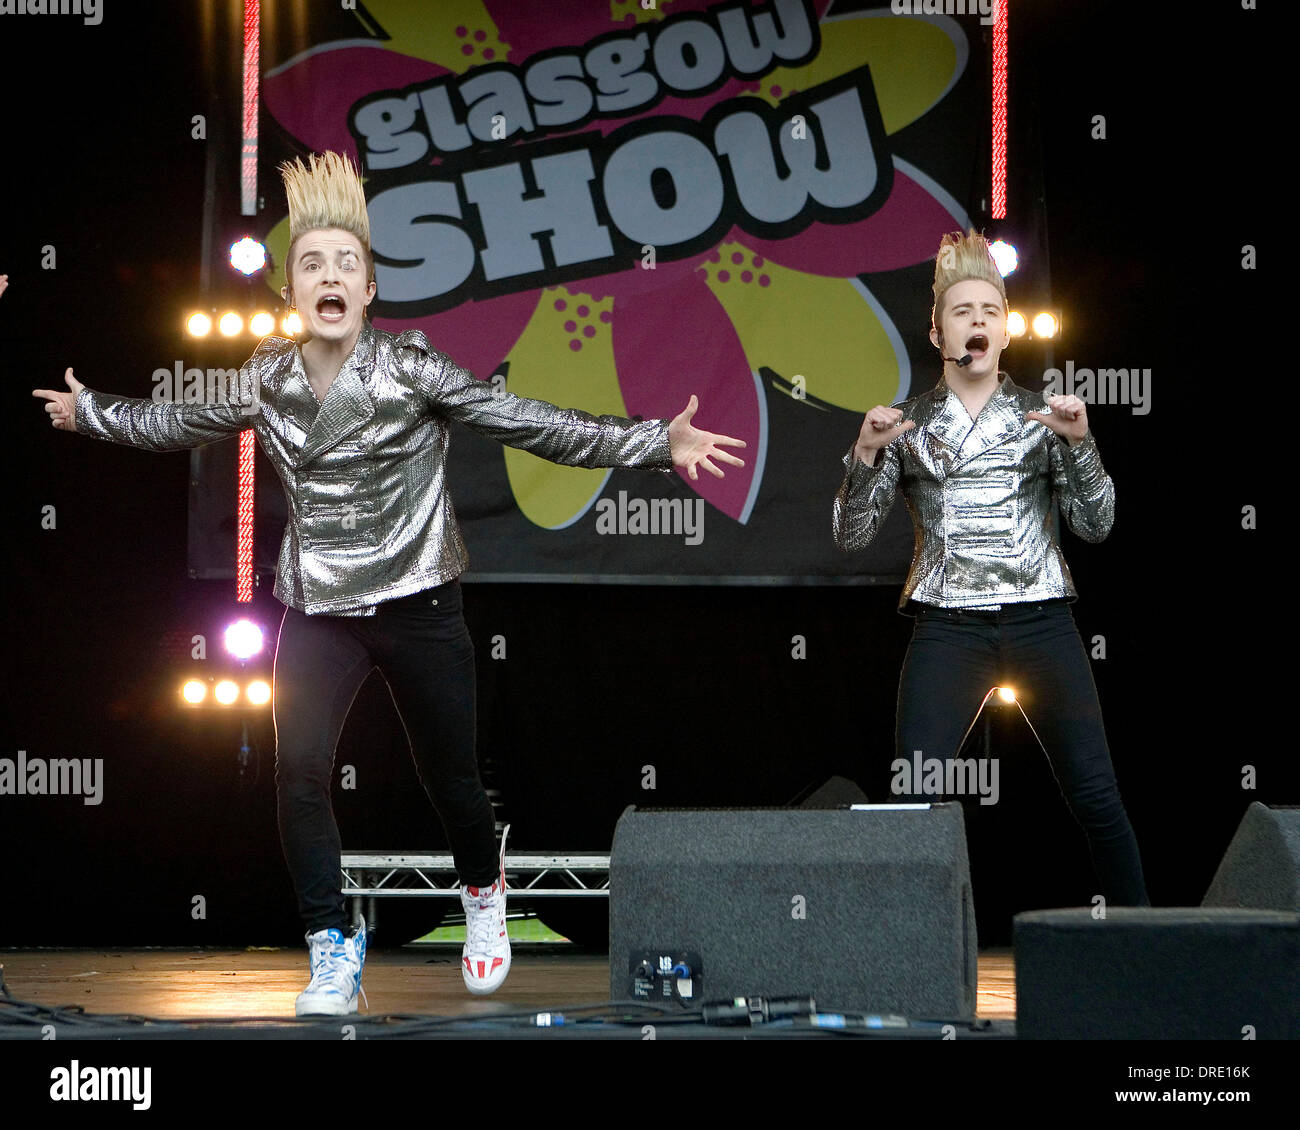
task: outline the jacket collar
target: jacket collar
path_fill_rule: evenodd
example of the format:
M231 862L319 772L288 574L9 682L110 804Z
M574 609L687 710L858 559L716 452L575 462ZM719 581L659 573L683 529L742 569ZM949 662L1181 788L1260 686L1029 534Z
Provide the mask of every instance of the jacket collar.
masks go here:
M375 407L365 387L365 381L373 371L377 347L377 333L368 321L363 324L352 352L344 363L319 408L309 430L298 461L300 465L318 457L369 421L375 413ZM294 348L294 372L306 386L308 394L315 400L306 377L300 348Z
M1018 435L1024 425L1020 390L1006 373L1002 373L999 384L973 423L960 399L941 377L935 388L922 397L929 417L928 421L917 420L918 425L928 426L927 442L936 456L940 456L950 469L961 466L985 451Z

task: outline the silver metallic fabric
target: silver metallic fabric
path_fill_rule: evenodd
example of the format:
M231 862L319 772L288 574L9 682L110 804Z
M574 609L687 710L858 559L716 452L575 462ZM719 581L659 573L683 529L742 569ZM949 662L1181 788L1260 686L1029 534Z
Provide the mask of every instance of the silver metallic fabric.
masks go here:
M497 391L432 348L419 330L393 335L365 323L351 355L320 402L307 381L300 349L293 341L268 336L240 372L241 396L226 404L195 404L117 397L83 388L75 403L76 431L152 451L186 449L217 441L251 426L283 483L290 513L279 556L274 596L307 614L373 615L376 604L452 580L468 567L468 556L446 486L450 421L460 422L489 437L557 463L588 467L626 466L672 471L667 421L599 416ZM245 414L237 400L256 405L253 414Z
M893 406L916 423L877 454L875 466L869 467L850 452L844 458L846 473L833 506L833 533L840 550L851 551L868 546L892 507L900 486L912 518L916 539L913 559L900 601L900 610L910 601L951 608L989 608L1005 604L1077 595L1052 523L1051 501L1055 494L1067 525L1086 542L1100 542L1109 534L1114 518L1114 484L1104 469L1090 430L1073 449L1040 421L1025 421L1026 411L1048 412L1038 395L1016 386L1004 373L998 387L973 422L962 403L942 379L934 389Z

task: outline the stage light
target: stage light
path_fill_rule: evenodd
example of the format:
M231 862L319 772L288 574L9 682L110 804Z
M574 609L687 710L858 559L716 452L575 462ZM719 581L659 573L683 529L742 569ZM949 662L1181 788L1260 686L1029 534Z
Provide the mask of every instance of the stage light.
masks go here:
M263 244L249 237L245 237L231 246L229 256L231 265L245 275L251 275L262 269L266 265L267 259L266 250Z
M283 319L281 325L286 336L293 337L302 331L303 325L300 317L296 312L292 312Z
M256 337L263 338L275 331L275 319L271 314L263 311L253 315L249 323L250 332Z
M237 684L229 680L223 680L217 683L215 690L215 696L218 702L224 705L229 705L238 699L239 690Z
M989 251L1002 277L1006 277L1017 269L1018 263L1018 252L1014 246L1002 240L997 240L989 245Z
M187 332L194 337L205 337L212 331L212 318L204 312L195 312L190 315L186 323Z
M255 680L246 687L246 697L248 701L256 705L263 705L270 701L271 695L271 687L265 680Z
M1013 687L1007 686L1000 686L997 691L998 695L1002 702L1010 704L1016 702L1016 693Z
M188 704L199 704L205 699L207 689L203 681L191 679L184 684L181 691L182 696Z
M231 311L222 315L218 324L220 332L227 337L232 337L240 333L243 328L243 319L236 313Z
M1032 322L1033 335L1037 339L1049 339L1055 337L1059 330L1059 323L1057 319L1052 313L1044 311L1035 315Z
M247 660L262 650L263 644L263 632L257 625L245 618L228 625L224 637L225 646L230 653L240 660Z
M1023 337L1027 331L1028 325L1024 315L1020 312L1016 310L1012 310L1008 315L1007 324L1007 331L1014 338Z

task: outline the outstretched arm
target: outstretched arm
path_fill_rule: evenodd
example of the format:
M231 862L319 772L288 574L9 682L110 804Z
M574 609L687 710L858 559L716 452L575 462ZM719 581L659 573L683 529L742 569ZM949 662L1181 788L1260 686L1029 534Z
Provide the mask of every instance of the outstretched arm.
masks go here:
M69 367L64 376L70 392L45 389L33 390L33 395L46 401L45 409L56 429L86 434L102 439L151 451L183 450L214 442L251 426L252 419L238 403L210 405L118 397L90 390L77 380Z
M495 390L435 350L428 349L422 335L412 334L404 352L413 379L431 408L487 436L560 464L590 467L626 466L668 470L675 466L685 469L690 478L697 479L699 466L721 478L724 473L712 460L743 467L743 460L720 449L724 446L745 447L744 441L699 430L690 423L699 405L695 396L672 422L661 420L637 421L614 415L595 416L587 412Z

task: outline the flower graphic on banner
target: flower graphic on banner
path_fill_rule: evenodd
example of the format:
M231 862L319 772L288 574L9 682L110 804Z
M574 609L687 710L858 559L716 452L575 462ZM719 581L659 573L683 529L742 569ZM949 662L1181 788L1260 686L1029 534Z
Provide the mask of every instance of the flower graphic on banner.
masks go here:
M910 386L910 364L896 327L859 276L912 266L932 257L940 235L970 222L958 204L925 173L894 157L892 192L868 218L845 224L812 223L796 236L768 241L734 226L716 247L700 254L546 287L462 303L450 311L404 319L375 318L381 329L422 329L432 345L482 377L507 364L510 391L593 412L666 418L677 415L693 392L701 399L697 425L747 440L746 467L682 482L726 515L746 523L763 479L767 443L766 404L759 369L773 370L817 400L857 413L898 399ZM507 0L442 0L435 8L403 0L368 0L367 8L390 38L340 41L315 47L263 76L263 98L270 114L306 148L359 154L347 125L353 105L378 91L398 90L495 61L518 66L538 52L578 46L605 32L709 6L708 0L665 0L649 11L634 0L539 6ZM697 120L719 102L749 97L774 105L868 63L885 133L890 135L924 115L946 95L966 66L966 42L952 21L894 16L888 8L836 18L824 15L830 0L814 0L821 49L803 66L777 68L754 82L730 78L702 97L666 97L647 115L593 121L580 128L607 134L637 117L671 115ZM522 513L540 527L560 529L580 519L601 493L610 471L558 466L508 447L504 457L512 493ZM287 220L267 236L277 265L287 253Z

